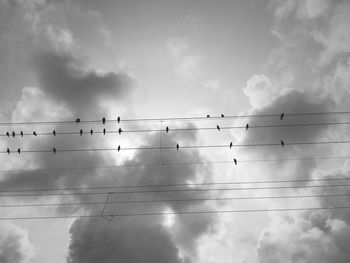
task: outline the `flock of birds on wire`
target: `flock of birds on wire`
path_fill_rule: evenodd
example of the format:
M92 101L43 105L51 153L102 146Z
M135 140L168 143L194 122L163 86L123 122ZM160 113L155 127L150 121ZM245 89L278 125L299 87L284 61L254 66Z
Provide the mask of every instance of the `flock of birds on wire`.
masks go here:
M12 136L13 138L16 137L16 132L12 131L11 135L10 132L6 132L6 136L8 137ZM106 119L104 116L101 121L104 126L106 123ZM281 112L280 116L280 120L284 119L285 114ZM57 150L54 146L52 149L53 154L56 154ZM84 133L83 129L80 129L79 133L81 137ZM80 123L82 121L78 117L75 121L76 123ZM123 131L120 127L117 132L121 135ZM177 142L176 146L176 150L180 150L180 146ZM117 123L119 124L121 120L120 116L118 116L117 119ZM11 152L11 151L8 147L6 151L9 156ZM54 129L52 132L52 136L56 136L56 132ZM165 129L166 133L170 132L169 131L169 129L168 125ZM92 128L89 133L91 135L95 134ZM283 140L280 141L282 148L285 144ZM230 142L229 146L230 150L233 146L233 144L234 143ZM249 124L247 123L245 127L246 130L250 129L249 128ZM104 136L105 134L106 136L106 129L104 128L102 132ZM33 131L33 136L38 136L37 132ZM119 153L120 149L121 151L121 146L119 144L117 149ZM17 150L18 154L20 154L22 149L18 148ZM23 137L24 135L23 131L20 131L20 136ZM220 131L220 127L218 124L216 127L218 131ZM237 159L234 158L234 162L236 166L237 164ZM225 117L224 114L219 115L223 118ZM210 114L205 117L210 118Z

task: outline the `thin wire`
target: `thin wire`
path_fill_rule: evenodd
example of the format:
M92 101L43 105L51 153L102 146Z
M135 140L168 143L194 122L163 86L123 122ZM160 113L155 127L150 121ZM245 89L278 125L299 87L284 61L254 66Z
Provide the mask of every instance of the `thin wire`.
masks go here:
M112 214L104 215L106 216L120 217L143 216L157 216L176 215L180 216L181 215L207 214L233 213L249 213L272 212L277 212L298 211L302 211L325 210L331 210L350 209L350 206L336 206L332 207L314 207L292 208L285 208L263 209L256 209L234 210L223 210L201 211L188 211L166 212L161 212L139 213L134 213ZM0 220L31 220L54 219L58 219L81 218L99 218L102 216L99 214L93 214L89 215L73 215L51 216L44 216L22 217L0 217Z
M230 191L253 190L263 190L286 189L310 188L335 187L346 187L350 186L350 184L333 184L329 185L326 184L322 185L309 185L287 186L281 186L259 187L252 187L230 188L197 188L175 189L157 189L149 190L127 191L114 191L109 193L118 194L129 194L150 193L160 193L183 192L191 192L214 191ZM41 196L69 196L92 195L105 195L110 192L76 192L74 193L39 193L5 194L1 194L0 197L20 197Z
M291 124L269 125L250 125L248 129L261 128L272 128L295 127L318 126L341 125L349 125L350 122L327 122L325 123L309 123ZM217 130L217 127L195 127L191 128L175 128L169 129L169 132L188 131L212 130ZM165 130L161 128L162 129L148 129L126 130L121 131L124 133L136 133L159 132L165 132ZM220 126L220 129L224 130L239 129L246 129L246 126ZM76 135L80 136L80 131L70 131L68 132L56 132L56 136L59 135ZM44 133L36 132L37 136L53 136L53 132L42 132ZM105 134L116 134L121 133L117 130L107 130ZM7 137L14 138L11 134L8 135L4 134L0 134L0 137ZM35 136L31 133L23 133L23 136ZM94 131L94 134L103 134L103 131ZM15 137L20 137L20 133L16 133ZM85 132L85 134L90 134L90 132Z
M22 189L14 189L8 190L0 189L0 193L28 192L32 192L61 191L86 190L111 189L119 189L142 188L167 187L184 187L182 186L190 187L194 186L223 185L231 185L254 184L262 184L293 183L299 183L320 182L339 181L350 180L350 177L340 177L342 178L336 177L338 178L327 178L313 179L275 180L253 181L219 182L193 183L188 183L166 184L157 184L129 185L106 186L84 187L76 187L54 188L44 188Z
M162 147L130 147L122 148L119 150L116 148L97 148L75 149L56 149L56 152L82 152L105 151L117 151L140 150L176 150L176 146L164 146ZM325 141L303 142L284 142L284 146L309 145L335 144L341 144L350 143L350 140L342 140L338 141ZM227 144L223 145L200 145L184 146L180 146L180 149L192 149L215 148L227 148L230 146ZM277 146L281 146L281 143L261 143L259 144L235 144L231 147L256 147ZM52 150L21 150L21 153L45 153L52 152ZM7 154L7 151L1 151L2 154Z
M168 199L146 200L138 200L116 201L92 202L86 202L64 203L58 203L22 204L0 204L0 208L24 207L34 207L57 206L63 206L86 205L99 205L116 204L126 204L149 203L172 202L185 202L208 201L219 201L242 200L258 200L271 199L308 198L316 198L341 197L345 197L350 196L350 194L328 194L324 195L295 195L277 196L273 196L239 197L230 197L208 198L202 198L180 199Z
M105 122L129 122L143 122L176 121L212 120L223 119L251 118L252 117L277 117L279 118L281 114L261 114L239 115L227 115L224 117L219 116L207 117L202 116L192 117L176 117L154 118L144 118L122 119L119 121L116 119L106 119ZM98 120L81 120L77 123L76 120L52 121L39 121L17 122L1 122L0 125L4 126L25 125L31 125L36 124L34 125L49 124L79 124L86 123L84 124L93 123L102 123L102 119ZM350 114L350 111L338 111L334 112L319 112L297 113L284 113L285 118L289 116L292 117L304 116L327 115L337 115Z
M234 164L234 160L229 160L225 161L208 161L188 162L184 162L162 163L164 164L156 163L152 163L146 164L146 163L119 165L100 166L78 167L72 167L50 168L26 169L4 170L0 170L0 173L10 173L33 172L57 171L72 170L79 170L102 169L116 169L125 168L148 167L171 166L179 166L196 165L219 164ZM350 159L350 156L336 156L332 157L328 156L323 157L319 156L320 157L311 157L295 158L273 159L260 159L242 160L238 160L239 163L249 163L270 162L277 162L300 161L326 160Z

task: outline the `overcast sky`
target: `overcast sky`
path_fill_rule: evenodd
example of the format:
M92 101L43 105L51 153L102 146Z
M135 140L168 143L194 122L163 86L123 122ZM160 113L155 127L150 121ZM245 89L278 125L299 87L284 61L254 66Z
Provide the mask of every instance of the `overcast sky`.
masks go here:
M350 86L350 0L344 0L177 0L0 0L0 122L84 120L114 119L180 117L261 114L349 111ZM348 144L310 145L208 149L181 149L182 145L248 144L263 143L332 141L349 140L349 125L331 125L262 129L200 130L170 131L175 128L259 125L281 125L279 116L272 118L257 117L186 122L108 123L61 125L26 125L0 126L0 134L15 131L16 138L0 137L1 152L11 148L11 155L0 154L1 170L54 169L58 170L0 172L0 190L125 185L144 185L271 180L304 180L350 176L350 162L346 159L240 163L240 160L349 156ZM345 263L350 261L350 212L346 210L305 211L145 216L141 217L89 218L0 221L0 263L82 263L141 262L208 263L231 262L275 263L280 262ZM201 211L345 206L350 202L348 197L180 202L163 200L176 199L246 197L274 195L320 195L349 192L347 187L337 189L321 188L243 191L188 191L169 193L156 192L136 195L110 194L110 201L151 200L163 199L159 203L136 204L107 204L106 213L192 212ZM58 206L49 207L0 208L0 217L62 216L79 214L90 215L101 213L103 205ZM1 197L0 205L53 202L105 202L107 194L95 197ZM98 148L174 146L180 144L180 150L148 151L143 150L94 152L16 153L17 149L34 150ZM168 125L170 132L80 135L26 136L20 138L19 133L46 132L97 131L123 129L163 129ZM294 117L286 115L283 124L339 122L350 120L348 115L327 115ZM206 165L150 166L141 167L137 165L172 162L202 162ZM135 166L113 169L59 170L65 167L93 167L114 165ZM210 162L233 160L238 159L238 164L210 164Z

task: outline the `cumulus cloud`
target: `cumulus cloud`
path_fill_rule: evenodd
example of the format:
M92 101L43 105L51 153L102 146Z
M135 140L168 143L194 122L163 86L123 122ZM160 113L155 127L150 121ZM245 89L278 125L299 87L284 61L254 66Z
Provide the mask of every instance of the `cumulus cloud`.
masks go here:
M26 231L15 225L8 223L0 223L0 262L5 263L29 263L32 256L33 256L35 251L33 246L28 239L28 235Z

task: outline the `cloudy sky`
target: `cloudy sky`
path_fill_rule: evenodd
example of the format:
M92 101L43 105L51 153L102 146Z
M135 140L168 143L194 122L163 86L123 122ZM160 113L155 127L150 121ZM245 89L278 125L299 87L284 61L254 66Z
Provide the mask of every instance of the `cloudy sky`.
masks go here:
M350 164L347 159L311 159L315 157L334 157L349 156L349 147L346 143L331 144L287 145L292 142L348 141L349 125L294 126L275 128L229 129L218 131L215 126L281 125L280 117L225 118L201 121L123 122L123 119L235 115L286 114L282 124L348 122L349 114L288 116L288 113L333 112L349 111L350 86L350 0L193 0L189 1L131 0L0 0L0 123L41 121L94 120L122 118L121 122L69 124L1 125L0 190L139 185L163 185L182 184L181 190L193 190L192 183L292 180L290 184L246 184L241 187L307 186L303 188L227 191L191 191L163 192L156 186L146 189L154 192L134 194L109 194L109 201L162 200L156 203L109 203L105 208L106 214L161 213L155 216L76 218L33 220L0 220L0 263L172 262L176 263L265 262L291 262L344 263L350 261L350 211L345 209L274 212L176 215L177 212L210 211L349 206L350 196L326 197L319 195L350 194L347 187L307 187L318 183L318 179L332 180L349 176ZM41 216L100 215L109 190L104 195L49 196L45 195L0 197L0 217L32 217ZM317 197L299 198L179 202L178 199L213 199L218 198L276 196L283 195L313 195ZM122 145L122 151L31 153L25 150L113 148ZM14 204L73 203L97 202L101 204L5 207ZM287 146L251 147L227 147L231 141L235 144L279 144L282 139ZM122 133L107 133L118 128L125 130L160 129L164 132ZM175 147L171 150L141 150L123 151L123 147L168 147ZM203 148L181 149L182 145L227 145L224 149ZM246 160L289 159L307 158L307 160L260 162L239 162ZM177 165L139 166L144 164L179 163L202 162L202 165ZM78 132L82 128L84 136L58 134L64 132ZM111 169L96 169L100 166L124 166L130 167ZM238 159L238 164L212 162L233 160ZM196 130L195 127L208 127L214 130ZM13 131L17 134L15 138L4 135ZM39 134L57 132L57 137ZM175 128L189 128L184 131L171 131ZM108 131L105 136L100 133L104 127ZM26 134L22 139L18 134L21 130ZM92 137L89 133L90 128L96 132ZM177 143L181 146L179 151L174 150ZM61 169L76 167L91 169ZM168 125L170 133L163 131ZM39 136L30 135L35 130ZM4 151L11 149L10 156ZM347 181L336 182L346 185ZM235 188L241 185L228 185Z

